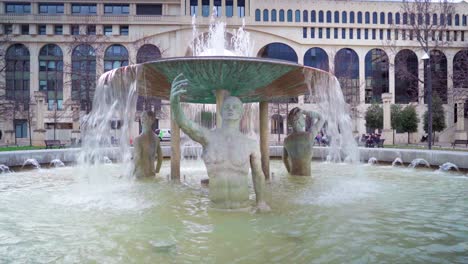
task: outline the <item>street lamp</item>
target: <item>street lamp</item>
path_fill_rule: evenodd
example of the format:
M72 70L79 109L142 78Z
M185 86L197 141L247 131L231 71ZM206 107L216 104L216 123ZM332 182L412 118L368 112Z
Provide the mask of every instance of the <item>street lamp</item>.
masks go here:
M432 77L431 68L430 57L426 51L422 58L425 64L427 73L427 79L425 83L426 84L427 94L427 100L428 118L427 122L428 126L428 149L430 150L432 147Z

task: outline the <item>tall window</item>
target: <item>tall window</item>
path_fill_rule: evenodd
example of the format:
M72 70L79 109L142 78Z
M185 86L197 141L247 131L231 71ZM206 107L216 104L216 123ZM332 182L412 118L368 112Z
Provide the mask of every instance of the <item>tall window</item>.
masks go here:
M351 11L350 14L350 23L355 23L355 15L354 11Z
M342 13L342 23L347 23L347 13L348 12L344 11Z
M301 14L300 10L296 10L295 13L295 22L300 22L301 20Z
M83 44L76 47L75 48L72 53L72 100L80 101L81 110L87 113L91 112L92 106L92 102L94 95L95 86L96 78L96 57L94 49L89 45Z
M380 24L385 24L385 14L386 13L382 12L380 14Z
M389 24L393 24L393 15L390 11L387 16L387 23Z
M339 15L339 11L335 11L334 14L334 23L340 23Z
M365 103L369 104L374 101L381 102L381 94L389 91L389 62L388 57L384 51L380 49L373 49L367 53L365 57L365 76L366 80L365 99Z
M209 0L202 0L202 16L205 17L209 17L210 11L210 7L209 9L210 5Z
M261 21L261 13L260 9L256 9L255 12L255 21Z
M221 0L214 0L213 4L214 6L215 11L216 9L216 16L218 16L218 17L223 15L222 12L222 7Z
M285 20L285 13L283 9L282 8L279 12L279 20L280 22L284 22Z
M362 24L362 12L358 12L357 17L358 23L361 24Z
M226 0L226 17L232 17L233 15L233 0Z
M27 138L28 136L27 132L28 130L27 123L28 125L27 120L20 119L16 119L14 120L15 132L15 137L18 138Z
M138 49L137 56L137 63L142 63L154 61L161 58L161 54L160 50L157 46L150 44L145 44ZM139 96L137 102L137 110L140 111L146 110L159 111L161 110L161 99L156 97L146 96Z
M20 44L14 44L7 49L5 58L6 60L6 70L5 68L6 76L6 84L5 88L6 92L6 99L13 100L19 104L23 105L24 109L28 109L29 105L30 91L30 55L28 49L24 45Z
M395 24L400 24L400 13L396 13L395 16Z
M339 50L335 57L335 74L339 81L343 91L343 94L347 103L354 105L359 104L359 61L357 53L353 50L348 48L343 49Z
M316 12L317 11L313 10L311 12L311 22L314 23L316 22Z
M284 132L284 124L283 117L279 114L273 114L271 118L271 134L283 134Z
M40 50L39 57L39 90L46 92L46 96L48 105L48 110L55 110L53 109L62 110L63 108L63 55L62 51L58 45L52 44L48 44Z
M117 68L128 65L128 53L127 49L123 46L118 44L111 45L113 46L108 47L106 51L105 50L104 63L104 71L108 71Z
M369 12L365 12L365 22L366 24L370 24L370 13Z
M290 8L287 12L287 22L292 22L293 21L292 18L292 11Z
M372 17L373 17L372 21L373 19L373 24L377 24L378 22L377 16L378 18L377 12L373 12Z
M190 0L190 15L193 16L193 15L197 15L198 7L198 0ZM227 1L231 1L233 0L229 0Z
M245 15L245 0L238 0L238 16L240 17L244 17Z
M458 51L454 57L453 64L453 79L454 87L457 88L463 88L468 89L468 50L464 50Z
M327 11L326 14L326 21L327 23L331 23L332 21L332 15L331 11Z
M319 19L319 23L323 23L324 21L324 14L322 10L320 10L318 16L319 16L318 21Z
M404 104L411 102L418 102L418 61L417 55L413 51L406 49L399 51L395 57L395 103Z
M303 12L303 22L308 22L308 12L309 11L305 10Z

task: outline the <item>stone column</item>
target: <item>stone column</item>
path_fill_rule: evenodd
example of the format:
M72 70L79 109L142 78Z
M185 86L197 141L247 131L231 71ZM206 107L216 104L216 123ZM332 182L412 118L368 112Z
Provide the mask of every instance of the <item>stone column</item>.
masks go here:
M261 159L262 169L266 179L270 179L269 160L269 127L268 102L260 102L259 105L260 135L260 143Z
M184 7L185 9L185 14L181 13L183 14L180 15L191 16L190 11L190 0L181 0L181 9L182 11Z
M197 7L197 16L200 17L202 16L202 0L198 0Z
M424 104L425 99L424 98L424 83L420 82L418 82L418 103L420 104ZM420 60L418 64L418 75L419 79L424 80L425 66L424 60ZM418 57L420 57L419 55Z
M211 16L213 14L214 0L209 0L209 15Z
M390 93L383 93L382 95L383 107L383 129L382 138L385 139L385 144L387 145L393 144L393 132L391 126L391 104L393 97L394 96Z
M72 82L71 75L72 65L71 52L63 52L63 63L64 67L63 78L63 101L64 103L71 99L71 90ZM68 47L61 46L63 47L59 47L64 51L66 51Z
M391 103L395 103L395 63L395 55L391 54L393 55L389 55L389 93L392 94L392 99Z
M364 104L365 102L365 91L366 87L365 72L365 54L362 52L361 52L357 55L359 55L359 100L360 104Z
M448 106L452 108L453 110L454 104L457 102L454 102L454 93L453 78L450 76L453 76L453 64L454 54L450 53L446 53L447 61L447 102ZM447 123L447 127L450 127L454 125L454 115L458 114L457 113L453 113L453 111L446 111L447 115L446 117Z
M226 17L227 12L226 11L226 0L222 0L221 5L222 14L221 15Z
M464 107L464 101L458 101L457 106L457 120L455 134L455 139L463 140L467 140L468 138L466 130L465 132L465 128Z
M234 0L233 3L233 15L234 17L238 17L238 0Z
M79 103L75 103L71 105L72 115L72 129L71 134L73 135L70 137L75 139L74 145L75 144L77 144L80 138L80 105Z
M46 97L44 93L39 91L35 91L34 93L34 97L36 104L35 114L36 122L35 128L33 131L33 142L32 142L34 146L45 146L45 141L44 143L46 131L44 128L44 114L46 110Z
M180 141L180 129L178 125L175 120L172 119L173 115L171 112L171 167L171 180L178 181L180 181L180 162L181 158Z

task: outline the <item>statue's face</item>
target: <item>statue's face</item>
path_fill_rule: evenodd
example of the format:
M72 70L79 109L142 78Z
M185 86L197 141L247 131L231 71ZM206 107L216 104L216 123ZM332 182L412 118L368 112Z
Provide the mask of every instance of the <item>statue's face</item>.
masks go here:
M237 97L229 97L224 101L222 109L222 118L225 120L239 120L241 119L243 110L242 103Z

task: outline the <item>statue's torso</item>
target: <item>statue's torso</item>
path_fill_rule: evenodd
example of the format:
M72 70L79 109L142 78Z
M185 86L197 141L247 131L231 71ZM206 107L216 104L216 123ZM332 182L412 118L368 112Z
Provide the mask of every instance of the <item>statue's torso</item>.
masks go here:
M310 165L312 157L312 151L313 141L312 134L308 132L294 132L287 136L284 142L284 147L288 153L288 157L291 168L291 174L296 175L310 175Z
M250 157L256 145L254 141L249 139L241 133L229 134L214 130L210 133L210 137L204 148L202 157L205 163L210 181L209 185L210 191L210 198L214 203L216 207L227 209L235 209L249 206L249 200L248 177L250 165Z
M135 163L135 173L137 177L146 177L154 175L154 164L156 156L156 152L158 141L157 136L152 133L148 133L146 134L142 134L135 139L135 152L143 153L140 155L136 155Z

